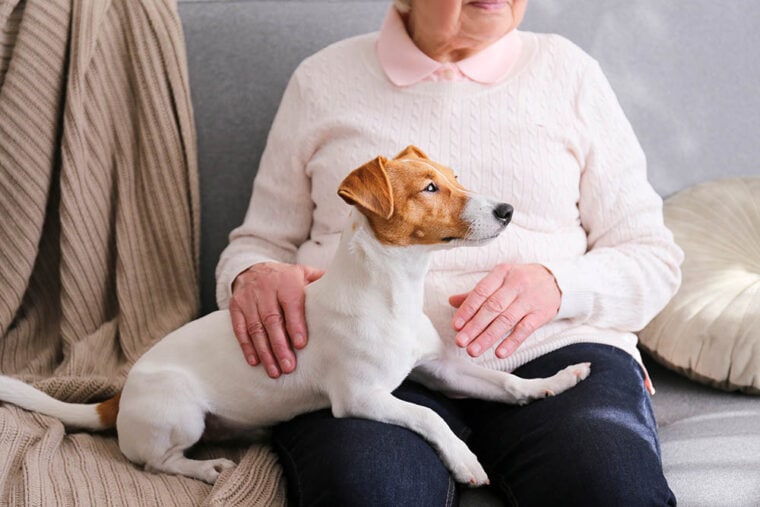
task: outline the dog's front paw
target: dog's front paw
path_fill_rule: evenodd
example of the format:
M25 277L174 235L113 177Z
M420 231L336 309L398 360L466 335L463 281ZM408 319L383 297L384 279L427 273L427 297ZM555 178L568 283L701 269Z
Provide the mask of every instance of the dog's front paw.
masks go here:
M454 457L453 462L449 463L449 468L455 480L468 486L473 487L477 487L489 484L489 479L485 471L475 455L463 444L464 450L459 450L458 457Z
M571 387L576 384L585 379L590 375L591 369L591 362L585 362L571 365L560 371L559 373L570 377Z
M560 393L576 385L589 376L591 369L591 362L585 362L571 365L561 370L556 374L548 379L550 386L546 391L545 396L551 396Z

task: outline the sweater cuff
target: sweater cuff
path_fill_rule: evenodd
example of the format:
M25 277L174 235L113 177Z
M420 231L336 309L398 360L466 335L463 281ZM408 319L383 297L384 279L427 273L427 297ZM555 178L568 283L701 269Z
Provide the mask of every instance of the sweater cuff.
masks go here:
M555 319L568 319L582 322L587 320L593 311L594 301L594 293L586 283L586 277L578 262L574 261L568 261L548 262L541 264L552 273L562 294L560 307Z

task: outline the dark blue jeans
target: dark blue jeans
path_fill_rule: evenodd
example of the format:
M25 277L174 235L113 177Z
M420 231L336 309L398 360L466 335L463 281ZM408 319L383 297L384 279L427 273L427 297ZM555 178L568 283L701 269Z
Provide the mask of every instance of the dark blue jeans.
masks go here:
M432 408L444 418L455 433L466 440L489 474L491 485L507 505L536 506L572 505L595 506L635 506L676 505L676 501L663 475L654 417L640 367L627 353L611 346L595 344L575 344L560 349L521 366L515 373L525 378L546 377L573 363L592 361L592 374L570 391L520 407L477 400L453 400L408 381L393 393L399 398ZM290 505L415 506L456 505L458 488L432 448L418 435L401 427L360 419L334 419L328 409L298 417L275 428L274 443L286 474Z

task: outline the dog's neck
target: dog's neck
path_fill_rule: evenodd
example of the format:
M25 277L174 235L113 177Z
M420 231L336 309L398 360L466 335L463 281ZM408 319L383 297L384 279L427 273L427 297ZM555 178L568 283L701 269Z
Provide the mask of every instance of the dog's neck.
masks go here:
M422 307L422 298L424 291L424 279L429 265L432 248L428 246L417 245L413 246L393 246L380 243L376 238L368 220L356 210L352 210L350 217L344 230L331 268L325 276L338 276L347 278L338 283L347 284L361 290L366 290L370 286L372 291L382 291L385 300L398 311L420 311Z

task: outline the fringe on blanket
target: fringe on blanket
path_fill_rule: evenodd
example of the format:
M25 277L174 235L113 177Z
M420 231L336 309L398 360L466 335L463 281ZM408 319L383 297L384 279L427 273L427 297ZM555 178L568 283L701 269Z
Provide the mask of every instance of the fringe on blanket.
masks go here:
M24 379L60 399L78 402L105 399L120 389L130 365L157 339L195 317L199 307L199 201L195 138L183 36L175 0L0 0L0 372ZM65 434L59 422L3 404L0 408L0 505L274 505L284 503L284 491L275 457L263 446L244 449L200 447L198 455L225 455L241 463L236 469L226 472L214 488L191 479L145 473L121 457L114 435Z

